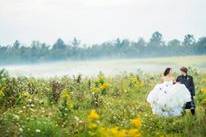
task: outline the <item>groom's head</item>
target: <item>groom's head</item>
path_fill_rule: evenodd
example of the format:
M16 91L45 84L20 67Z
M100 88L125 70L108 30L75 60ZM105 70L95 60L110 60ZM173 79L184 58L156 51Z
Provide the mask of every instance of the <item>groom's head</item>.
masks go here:
M188 69L185 67L181 67L180 70L182 75L187 75Z

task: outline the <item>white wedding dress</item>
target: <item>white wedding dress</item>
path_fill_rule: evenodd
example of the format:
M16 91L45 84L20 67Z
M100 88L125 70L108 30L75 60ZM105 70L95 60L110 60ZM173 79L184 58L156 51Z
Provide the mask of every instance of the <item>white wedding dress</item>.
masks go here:
M173 84L173 83L172 79L171 81L166 81L160 84L157 84L154 88L149 94L147 98L147 100L150 104L152 108L153 113L162 116L179 116L182 114L183 108L186 102L190 102L191 101L191 97L190 93L187 88L182 84L178 84L180 83Z

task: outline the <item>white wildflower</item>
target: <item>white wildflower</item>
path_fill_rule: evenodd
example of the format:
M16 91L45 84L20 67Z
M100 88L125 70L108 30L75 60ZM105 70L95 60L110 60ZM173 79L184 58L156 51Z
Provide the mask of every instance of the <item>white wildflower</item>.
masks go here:
M42 131L39 129L34 130L38 133L40 133Z

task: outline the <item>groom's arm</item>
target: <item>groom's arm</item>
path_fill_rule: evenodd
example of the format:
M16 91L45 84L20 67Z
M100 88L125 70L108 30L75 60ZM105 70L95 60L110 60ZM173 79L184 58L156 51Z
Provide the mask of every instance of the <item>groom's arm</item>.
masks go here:
M193 79L193 77L191 77L190 87L191 95L194 96L195 96L195 87Z
M180 82L180 77L179 75L176 79L176 82Z

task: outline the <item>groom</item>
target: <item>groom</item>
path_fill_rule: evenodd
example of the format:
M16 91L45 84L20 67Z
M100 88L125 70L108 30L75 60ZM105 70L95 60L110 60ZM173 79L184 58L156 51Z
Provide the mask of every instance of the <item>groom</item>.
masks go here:
M192 100L191 102L187 102L185 108L186 109L190 109L193 116L194 114L195 116L195 105L194 100L195 92L195 88L193 80L193 77L187 74L188 70L186 67L182 67L181 69L180 67L181 75L177 77L176 81L182 83L180 84L184 84L189 91L191 95L191 100Z

